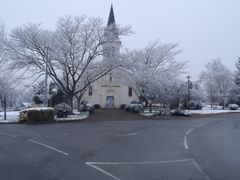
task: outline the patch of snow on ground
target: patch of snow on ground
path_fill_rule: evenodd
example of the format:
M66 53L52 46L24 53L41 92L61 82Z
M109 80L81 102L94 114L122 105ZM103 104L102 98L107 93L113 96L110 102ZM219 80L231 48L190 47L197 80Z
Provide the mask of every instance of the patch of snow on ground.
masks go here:
M4 120L4 112L0 112L0 122L7 122L5 123L12 122L18 122L19 111L8 111L10 112L6 112L6 119L8 120Z
M28 108L21 111L24 111L35 110L39 111L44 110L54 110L54 108L48 107L39 107L35 108Z
M69 115L68 117L64 118L56 118L56 121L77 121L85 119L89 116L89 112L79 112L81 113L77 112L79 113L74 115Z
M216 114L223 113L236 112L240 112L240 110L230 110L226 108L227 109L222 109L222 107L220 106L212 108L208 105L208 106L203 107L202 110L190 110L190 113L193 114Z

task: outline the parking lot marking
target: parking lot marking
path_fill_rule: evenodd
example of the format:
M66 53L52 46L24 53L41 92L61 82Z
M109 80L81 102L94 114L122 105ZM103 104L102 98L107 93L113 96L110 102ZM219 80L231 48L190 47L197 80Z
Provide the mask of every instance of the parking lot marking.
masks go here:
M179 160L174 160L158 161L151 161L135 162L87 162L85 163L96 165L136 165L140 164L138 165L143 164L156 164L169 163L173 163L184 162L191 161L194 159L183 159Z
M192 128L185 133L184 138L184 145L185 149L187 149L188 151L189 148L187 140L187 136L191 133L198 128L204 127L205 126L211 123L204 123L202 124L201 124L193 128Z
M197 163L194 159L182 159L178 160L173 160L157 161L133 162L85 162L86 165L93 168L94 169L110 177L115 180L122 180L118 177L117 177L114 175L99 167L97 166L100 165L138 165L155 164L160 164L175 163L190 162L197 168L200 173L204 175L204 177L206 180L210 180L210 178L205 174Z
M0 135L2 135L15 138L18 136L6 133L0 132Z
M198 128L204 127L205 126L211 123L204 123L202 124L201 124L187 131L184 136L184 145L185 149L189 150L189 148L187 140L187 136L191 133ZM211 179L206 175L198 164L193 158L192 161L193 165L197 168L200 173L204 175L204 179L209 180Z
M210 180L209 176L206 175L206 173L204 173L200 166L198 164L193 158L192 161L194 165L198 170L201 174L203 174L205 179L208 180Z
M41 143L31 139L28 139L28 141L39 145L47 148L53 150L66 156L70 155L69 154L60 150L55 148L43 143Z
M195 130L195 128L193 128L191 129L185 133L185 135L189 135L191 132Z
M209 123L208 121L208 123L204 123L197 126L197 128L200 128L205 126L211 123Z
M189 150L187 149L189 149L187 141L187 136L185 134L184 139L184 145L185 149Z
M96 166L90 162L86 162L85 164L89 166L102 173L110 177L115 180L121 180L121 179L104 170Z
M116 136L118 136L122 137L135 136L138 134L136 133L130 133L126 134L120 134Z

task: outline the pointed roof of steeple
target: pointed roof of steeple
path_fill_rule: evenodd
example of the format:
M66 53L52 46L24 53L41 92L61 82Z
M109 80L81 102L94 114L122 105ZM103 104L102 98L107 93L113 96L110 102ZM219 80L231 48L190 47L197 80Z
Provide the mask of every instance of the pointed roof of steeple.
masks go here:
M111 7L108 20L107 26L115 25L115 18L113 9L113 5L111 3Z

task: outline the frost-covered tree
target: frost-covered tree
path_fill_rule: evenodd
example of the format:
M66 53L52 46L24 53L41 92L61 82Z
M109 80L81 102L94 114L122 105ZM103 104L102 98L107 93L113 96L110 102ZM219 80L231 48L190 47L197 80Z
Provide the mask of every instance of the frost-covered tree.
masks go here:
M15 105L19 94L16 88L20 82L16 78L14 73L13 71L8 69L9 65L9 61L10 57L7 50L6 41L7 37L7 33L5 30L4 23L0 23L0 102L3 107L4 105L4 99L6 99L6 106L11 106L11 107Z
M108 73L119 65L118 62L112 62L104 63L101 59L103 51L102 45L111 41L111 36L104 36L104 28L102 20L95 18L88 18L84 16L78 17L66 16L59 19L57 23L56 30L50 31L41 28L41 25L33 24L24 25L13 30L10 36L10 40L8 43L8 49L11 56L13 68L20 69L25 72L36 78L43 75L47 72L51 79L68 98L71 106L73 105L73 97L81 93L92 83ZM126 33L128 29L120 30L120 35Z
M127 51L124 55L125 65L123 64L120 69L118 73L121 79L123 79L124 83L133 89L141 101L146 101L152 99L160 103L164 104L168 104L172 97L172 90L178 83L180 75L184 73L186 62L180 62L176 60L176 56L181 52L177 48L177 44L161 44L157 41L148 44L144 49L140 50Z
M240 86L240 58L238 58L237 62L235 64L237 70L236 71L234 75L234 82L239 88Z
M233 85L230 90L229 93L228 100L228 104L236 104L240 105L240 57L235 64L236 68L236 70L234 74L234 81Z
M0 102L3 108L4 104L4 98L6 101L6 106L11 106L11 107L15 105L17 98L19 94L16 90L17 83L13 77L11 77L11 72L7 71L6 71L2 68L0 68Z
M224 109L229 90L232 85L233 80L231 71L224 65L222 64L220 59L213 59L213 60L205 65L205 70L201 73L200 78L204 85L207 94L209 102L210 100L211 106L221 104Z
M126 65L121 67L119 74L126 84L131 87L138 96L138 97L146 100L150 98L157 98L162 100L162 102L165 100L169 100L169 96L171 96L171 90L178 80L179 76L184 73L184 70L186 63L177 61L176 56L181 52L177 48L177 44L161 44L157 41L151 43L145 48L141 50L128 51L124 56L125 57Z
M4 24L2 23L0 23L0 101L2 108L4 105L4 99L8 99L7 97L9 96L10 88L9 90L10 86L9 79L4 68L5 63L6 59L5 52L5 48L4 44L5 34Z

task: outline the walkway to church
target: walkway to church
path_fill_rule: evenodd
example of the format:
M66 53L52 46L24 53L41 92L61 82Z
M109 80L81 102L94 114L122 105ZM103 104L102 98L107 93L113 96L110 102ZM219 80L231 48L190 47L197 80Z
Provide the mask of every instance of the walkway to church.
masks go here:
M97 109L99 110L95 110L94 113L92 113L88 119L90 121L106 121L123 120L137 120L146 119L145 117L141 116L140 115L135 113L127 112L124 110L112 109L114 110L106 109Z

